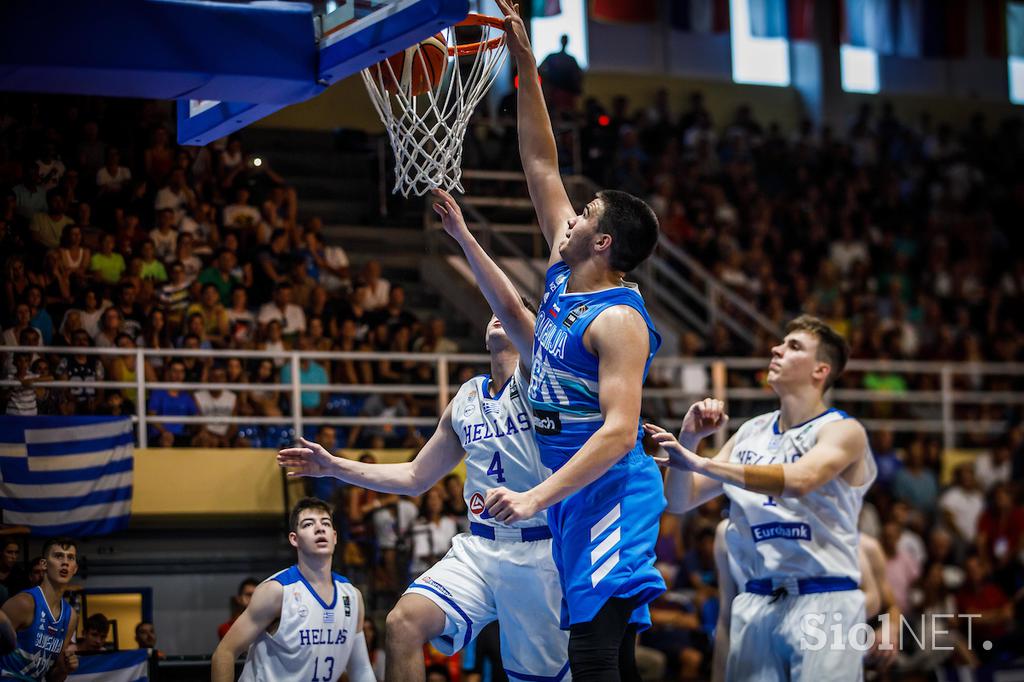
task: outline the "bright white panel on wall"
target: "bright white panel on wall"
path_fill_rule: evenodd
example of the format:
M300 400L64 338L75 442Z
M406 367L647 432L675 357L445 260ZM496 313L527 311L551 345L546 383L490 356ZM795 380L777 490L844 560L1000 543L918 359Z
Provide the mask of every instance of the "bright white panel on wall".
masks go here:
M841 84L844 91L861 93L876 94L880 91L878 56L877 52L871 49L844 45L840 45Z
M1020 57L1010 57L1008 60L1009 78L1009 87L1010 101L1015 104L1024 104L1024 58Z
M787 87L791 82L788 39L783 38L754 38L750 32L749 0L730 0L730 14L732 53L732 74L734 82Z
M563 34L569 36L567 51L577 62L582 69L588 69L589 55L586 24L586 3L581 0L568 0L560 3L562 11L559 15L547 17L536 17L531 20L531 38L534 54L539 64L548 55L561 50L560 39Z

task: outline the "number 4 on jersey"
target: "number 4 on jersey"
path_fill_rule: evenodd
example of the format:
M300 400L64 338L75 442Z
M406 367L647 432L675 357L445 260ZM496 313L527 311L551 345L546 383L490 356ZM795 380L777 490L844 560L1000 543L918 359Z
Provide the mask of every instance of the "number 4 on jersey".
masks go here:
M496 483L505 483L504 473L501 462L500 453L501 452L497 451L494 454L489 467L486 473L489 476L496 476Z

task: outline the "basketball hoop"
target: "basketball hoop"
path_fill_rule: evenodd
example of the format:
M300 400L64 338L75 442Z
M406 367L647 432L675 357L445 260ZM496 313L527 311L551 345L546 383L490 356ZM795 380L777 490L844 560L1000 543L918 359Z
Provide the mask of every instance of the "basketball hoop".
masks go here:
M463 141L472 113L495 79L507 56L503 19L472 13L463 21L446 29L448 57L445 71L438 83L421 94L414 94L415 78L400 78L388 59L361 72L371 100L385 127L396 160L394 193L422 195L435 188L464 192L461 182ZM458 43L456 27L479 27L480 39L474 42ZM413 65L428 73L427 59L418 45L411 50Z

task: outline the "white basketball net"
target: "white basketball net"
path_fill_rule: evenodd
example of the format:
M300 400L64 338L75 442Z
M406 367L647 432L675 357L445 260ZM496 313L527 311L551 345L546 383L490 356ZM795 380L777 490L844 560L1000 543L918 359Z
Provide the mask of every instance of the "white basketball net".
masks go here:
M419 96L412 95L413 78L407 78L405 85L387 60L380 62L378 70L373 67L362 70L362 76L372 102L385 126L396 161L394 193L423 195L435 188L464 192L461 182L463 141L472 113L495 79L507 55L503 30L483 23L480 27L479 46L468 55L452 56L458 46L454 26L445 30L449 49L445 74L438 86ZM425 59L418 46L409 54L426 69ZM385 86L388 81L387 72L399 85L397 93L389 93ZM493 39L499 40L497 45L487 45Z

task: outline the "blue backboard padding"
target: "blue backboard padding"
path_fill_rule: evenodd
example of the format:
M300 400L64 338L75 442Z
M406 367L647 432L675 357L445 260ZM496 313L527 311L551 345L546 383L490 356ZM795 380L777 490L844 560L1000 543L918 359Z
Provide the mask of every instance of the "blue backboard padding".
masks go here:
M0 90L90 94L165 99L193 98L287 104L312 97L323 89L315 80L319 62L310 4L283 2L232 3L191 0L102 0L98 3L73 0L2 0L0 14L7 28L0 44Z
M189 100L177 100L177 118L178 122L177 137L179 144L201 146L230 134L243 127L273 113L287 105L281 104L243 103L237 102L220 102L214 107L195 116L189 116Z
M464 19L469 11L469 0L396 0L392 5L378 11L378 15L386 18L343 39L335 41L328 35L320 51L319 80L331 84L378 62Z

